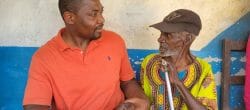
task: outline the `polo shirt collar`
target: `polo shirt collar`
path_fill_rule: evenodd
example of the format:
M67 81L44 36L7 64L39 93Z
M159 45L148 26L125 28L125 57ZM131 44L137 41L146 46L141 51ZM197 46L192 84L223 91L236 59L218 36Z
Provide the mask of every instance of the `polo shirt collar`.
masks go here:
M66 44L62 38L62 32L66 31L65 30L65 28L62 28L58 33L56 36L55 41L58 45L61 52L62 51L63 51L70 48L70 46Z
M55 40L56 42L59 46L60 51L65 51L66 49L70 49L71 47L67 44L65 42L62 38L62 34L65 30L65 28L62 28L58 33L56 36ZM105 31L105 29L102 33L101 37L99 39L93 40L88 44L90 45L94 45L94 47L98 46L103 39L103 32Z

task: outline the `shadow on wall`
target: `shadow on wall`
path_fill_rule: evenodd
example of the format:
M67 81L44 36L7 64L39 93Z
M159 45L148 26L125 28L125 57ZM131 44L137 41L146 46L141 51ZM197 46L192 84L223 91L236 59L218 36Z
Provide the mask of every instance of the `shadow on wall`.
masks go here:
M0 76L1 74L0 81L1 86L0 91L0 110L22 110L22 100L27 78L27 75L31 57L38 47L0 47ZM221 44L222 46L221 40L225 38L238 39L247 39L247 34L250 29L250 12L244 16L237 22L233 25L220 34L213 40L204 48L200 51L193 51L193 54L200 57L205 59L212 65L214 73L217 79L217 84L218 98L220 97L220 84L219 77L221 73ZM156 53L158 50L148 50L132 49L128 49L128 53L130 58L131 63L136 74L136 79L139 79L140 65L142 61L145 56L151 53ZM230 107L237 108L241 107L241 109L244 105L242 97L243 89L242 87L236 87L231 89L232 94L238 94L231 97ZM240 71L243 67L245 61L239 60L245 55L239 55L237 54L232 56L236 58L236 60L234 60L235 64L231 65L236 68L235 70L235 74Z

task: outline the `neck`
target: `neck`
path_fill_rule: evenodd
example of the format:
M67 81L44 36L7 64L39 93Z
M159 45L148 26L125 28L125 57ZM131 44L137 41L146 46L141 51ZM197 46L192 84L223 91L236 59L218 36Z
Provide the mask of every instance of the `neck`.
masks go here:
M81 48L79 49L83 50L87 50L86 49L90 41L89 39L86 39L80 36L79 36L70 30L66 28L64 32L62 34L62 38L65 42L67 44L71 47Z

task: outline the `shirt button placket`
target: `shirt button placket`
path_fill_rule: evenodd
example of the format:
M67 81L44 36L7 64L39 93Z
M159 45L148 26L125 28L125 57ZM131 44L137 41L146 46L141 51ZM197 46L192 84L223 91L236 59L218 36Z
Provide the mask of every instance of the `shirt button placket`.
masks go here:
M85 55L83 51L80 51L82 64L84 64L84 61Z

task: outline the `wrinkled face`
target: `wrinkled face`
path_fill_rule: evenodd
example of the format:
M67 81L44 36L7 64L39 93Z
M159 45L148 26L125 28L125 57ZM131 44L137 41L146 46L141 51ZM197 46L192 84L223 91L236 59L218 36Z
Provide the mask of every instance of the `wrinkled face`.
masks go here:
M161 56L164 57L172 56L176 56L180 54L182 50L185 45L185 38L186 36L182 35L184 34L180 32L176 33L169 33L161 32L161 34L159 38L158 39L159 45L160 43L159 51Z
M104 20L105 22L103 15L103 7L99 0L82 0L79 11L76 13L75 14L76 16L74 24L74 27L78 34L78 36L83 37L87 39L97 39L101 36L102 28L103 30Z

